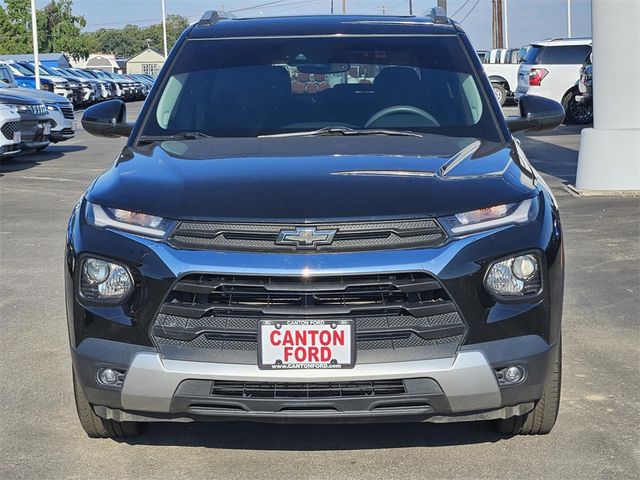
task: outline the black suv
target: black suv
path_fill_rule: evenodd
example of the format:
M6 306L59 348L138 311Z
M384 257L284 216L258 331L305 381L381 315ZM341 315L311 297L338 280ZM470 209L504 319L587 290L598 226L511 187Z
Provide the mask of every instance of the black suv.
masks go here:
M436 421L495 420L503 433L549 433L557 417L560 382L560 328L563 293L563 245L558 210L552 195L510 134L514 131L553 128L563 120L563 107L551 100L523 95L520 101L521 116L505 120L466 34L436 9L428 17L318 16L291 18L231 19L212 11L181 35L134 125L126 122L125 103L115 100L87 109L82 123L89 132L105 137L128 136L128 143L113 165L93 182L75 208L68 225L65 277L75 396L81 424L91 438L135 435L147 421L243 420L283 422Z

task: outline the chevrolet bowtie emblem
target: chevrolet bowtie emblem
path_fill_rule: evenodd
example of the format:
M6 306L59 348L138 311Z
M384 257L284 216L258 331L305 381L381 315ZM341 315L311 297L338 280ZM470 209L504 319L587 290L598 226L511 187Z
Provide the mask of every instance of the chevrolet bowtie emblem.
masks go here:
M321 245L328 245L332 243L337 231L338 230L319 230L315 227L297 227L293 229L280 230L276 245L291 245L301 249L314 249Z

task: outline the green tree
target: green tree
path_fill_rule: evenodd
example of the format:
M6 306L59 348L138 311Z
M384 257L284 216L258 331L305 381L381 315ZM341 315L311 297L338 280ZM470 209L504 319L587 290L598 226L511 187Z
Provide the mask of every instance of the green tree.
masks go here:
M17 54L29 52L32 48L30 6L28 0L5 0L5 7L0 7L0 53L5 54Z
M86 24L85 17L73 15L73 0L52 0L43 9L36 11L37 19L39 50L43 53L64 52L75 58L86 58L91 52L91 45L83 41L81 31ZM0 54L20 54L32 52L31 13L29 0L5 0L5 7L0 7Z
M73 4L72 0L53 0L37 13L37 18L39 33L39 45L43 52L63 52L67 53L75 59L86 58L91 52L83 41L81 34L81 30L86 26L86 21L84 17L74 15L72 10Z

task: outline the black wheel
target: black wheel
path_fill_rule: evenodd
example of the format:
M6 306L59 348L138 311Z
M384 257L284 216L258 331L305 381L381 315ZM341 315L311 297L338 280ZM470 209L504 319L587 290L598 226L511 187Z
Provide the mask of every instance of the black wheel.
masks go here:
M44 146L42 147L38 147L34 150L37 152L40 152L47 148L48 147Z
M565 110L565 121L569 124L587 124L593 122L593 106L587 102L578 102L575 97L579 95L579 92L574 90L565 96L562 103Z
M120 422L112 420L105 420L95 414L92 407L88 402L76 378L75 374L73 374L73 384L76 407L80 422L87 435L91 438L105 438L134 437L140 435L145 429L147 424L142 422Z
M498 420L497 424L497 428L500 433L512 435L542 435L550 433L556 422L559 408L561 385L561 346L560 346L554 366L553 371L549 379L545 385L542 397L536 404L535 408L527 414L513 417L503 420Z
M502 106L506 103L507 97L507 92L503 85L499 83L492 83L492 87L497 100L500 105L501 106Z

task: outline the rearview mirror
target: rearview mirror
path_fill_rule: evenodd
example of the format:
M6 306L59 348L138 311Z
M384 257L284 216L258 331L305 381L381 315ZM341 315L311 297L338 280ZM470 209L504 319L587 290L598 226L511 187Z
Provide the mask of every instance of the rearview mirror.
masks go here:
M93 106L85 110L82 119L82 125L87 132L95 136L110 138L124 137L128 137L131 133L133 129L133 123L126 122L126 104L121 100L111 100Z
M534 132L554 129L561 125L565 117L565 111L561 104L553 100L543 97L531 95L525 95L519 98L519 102L520 116L513 116L507 117L507 124L511 132L526 131Z

